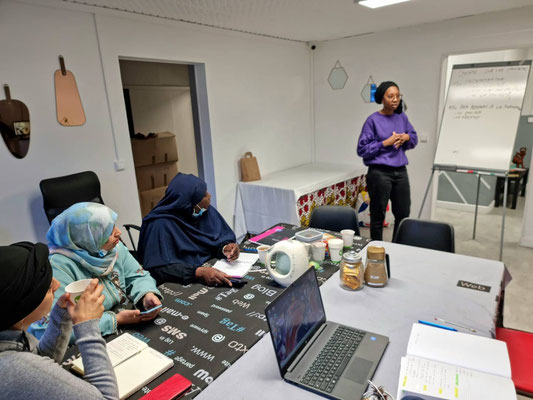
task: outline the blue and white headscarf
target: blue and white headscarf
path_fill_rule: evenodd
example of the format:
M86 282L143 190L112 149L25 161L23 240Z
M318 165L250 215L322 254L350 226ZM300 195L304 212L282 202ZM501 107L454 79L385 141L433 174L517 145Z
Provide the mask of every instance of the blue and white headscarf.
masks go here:
M108 252L102 250L102 246L107 242L114 228L117 215L113 210L101 204L88 202L74 204L64 211L53 220L46 237L51 255L59 253L75 261L96 276L108 275L112 270L118 254L116 248Z

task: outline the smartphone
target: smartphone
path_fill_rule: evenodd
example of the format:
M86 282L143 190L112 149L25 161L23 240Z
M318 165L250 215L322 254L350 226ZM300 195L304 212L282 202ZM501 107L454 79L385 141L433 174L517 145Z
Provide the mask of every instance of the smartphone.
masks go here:
M230 281L232 283L232 287L239 288L240 288L247 284L248 282L248 281L235 278L231 278Z
M159 305L154 307L148 310L142 311L141 310L140 315L143 315L148 314L162 307L162 304Z

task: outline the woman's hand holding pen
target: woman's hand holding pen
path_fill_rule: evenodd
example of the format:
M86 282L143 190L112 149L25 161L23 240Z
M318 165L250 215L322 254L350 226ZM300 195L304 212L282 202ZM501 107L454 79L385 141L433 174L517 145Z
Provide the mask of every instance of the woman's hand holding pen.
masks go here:
M239 246L235 243L230 243L223 247L223 253L226 257L229 262L235 261L239 257L240 251Z

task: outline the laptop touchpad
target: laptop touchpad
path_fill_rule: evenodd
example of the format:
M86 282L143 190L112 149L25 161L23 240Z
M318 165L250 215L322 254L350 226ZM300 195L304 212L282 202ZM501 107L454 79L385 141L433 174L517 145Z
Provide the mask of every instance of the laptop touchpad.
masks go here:
M343 377L345 379L351 380L363 385L367 383L368 374L373 365L373 362L361 358L355 357L347 368L346 372Z

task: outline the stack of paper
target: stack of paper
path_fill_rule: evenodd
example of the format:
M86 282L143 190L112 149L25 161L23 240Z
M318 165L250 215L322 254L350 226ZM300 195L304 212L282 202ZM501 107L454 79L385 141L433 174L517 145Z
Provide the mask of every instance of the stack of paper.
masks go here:
M250 270L253 265L258 259L258 255L250 253L240 253L239 258L233 262L229 262L225 260L218 260L213 267L233 277L237 278L241 278L245 276Z

